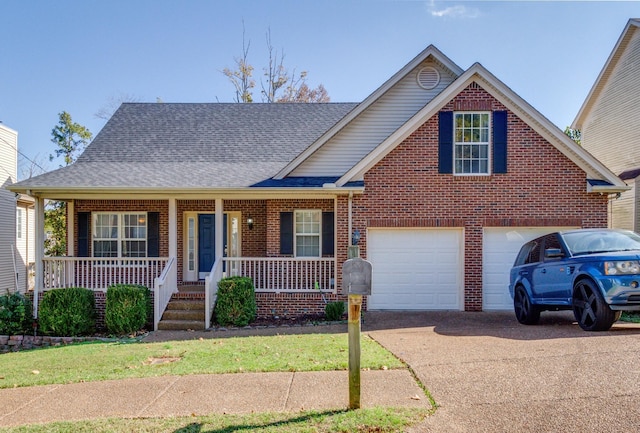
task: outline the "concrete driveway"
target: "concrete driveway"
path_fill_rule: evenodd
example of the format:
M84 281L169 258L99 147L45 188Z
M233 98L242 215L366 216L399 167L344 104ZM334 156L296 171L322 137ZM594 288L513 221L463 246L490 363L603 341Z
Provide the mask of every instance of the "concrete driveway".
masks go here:
M411 431L421 432L640 432L640 325L617 322L609 332L587 333L578 327L570 312L543 313L540 325L526 326L518 324L512 313L418 312L367 312L364 316L362 329L410 365L439 406L435 414Z

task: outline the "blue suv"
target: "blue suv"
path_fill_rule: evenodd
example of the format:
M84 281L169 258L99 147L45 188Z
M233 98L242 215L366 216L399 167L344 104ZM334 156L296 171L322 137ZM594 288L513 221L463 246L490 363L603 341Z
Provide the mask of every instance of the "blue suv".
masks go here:
M586 331L607 331L619 317L622 311L640 311L640 235L630 231L609 229L580 229L552 233L535 239L523 245L510 272L509 290L514 302L514 310L517 320L523 324L532 325L539 321L541 311L572 309L579 326Z

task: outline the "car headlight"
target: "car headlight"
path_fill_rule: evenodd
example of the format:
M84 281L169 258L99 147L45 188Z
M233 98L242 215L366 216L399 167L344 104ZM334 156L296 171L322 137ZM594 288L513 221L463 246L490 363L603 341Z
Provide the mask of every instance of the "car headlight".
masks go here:
M604 273L607 275L613 275L636 274L640 274L640 262L636 261L608 261L604 263Z

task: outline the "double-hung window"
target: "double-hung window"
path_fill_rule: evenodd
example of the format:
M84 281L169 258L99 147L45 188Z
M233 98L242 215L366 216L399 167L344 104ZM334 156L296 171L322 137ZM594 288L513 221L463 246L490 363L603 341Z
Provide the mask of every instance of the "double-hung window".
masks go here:
M93 246L93 257L147 257L147 213L93 213L93 230L92 234Z
M490 116L489 112L454 112L454 174L463 175L486 175L490 174Z
M295 229L295 257L320 257L321 237L321 216L322 214L320 210L297 210L295 214L294 231Z

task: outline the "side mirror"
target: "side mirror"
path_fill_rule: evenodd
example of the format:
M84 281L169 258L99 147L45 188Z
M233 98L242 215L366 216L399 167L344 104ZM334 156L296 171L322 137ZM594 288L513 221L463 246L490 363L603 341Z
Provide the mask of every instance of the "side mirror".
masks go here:
M557 248L550 248L545 250L545 259L549 259L560 258L564 257L564 254L561 249Z

